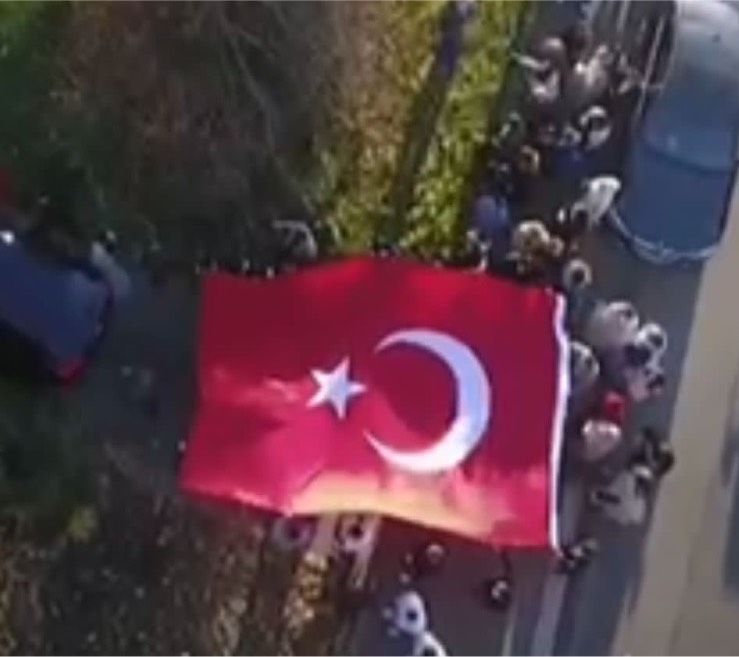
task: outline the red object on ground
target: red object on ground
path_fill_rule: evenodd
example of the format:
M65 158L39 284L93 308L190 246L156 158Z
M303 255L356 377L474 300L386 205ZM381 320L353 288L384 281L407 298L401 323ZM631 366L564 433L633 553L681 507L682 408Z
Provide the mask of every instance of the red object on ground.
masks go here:
M560 297L543 289L525 288L477 273L442 270L404 261L361 258L322 266L267 281L220 274L210 275L203 284L199 344L199 405L179 480L184 491L234 500L288 514L355 511L384 514L501 546L557 546L556 492L564 413L568 391L567 342L562 328L564 304Z
M615 391L609 391L605 393L602 401L599 415L602 419L607 420L615 424L619 427L623 428L625 423L628 408L627 399L625 396Z

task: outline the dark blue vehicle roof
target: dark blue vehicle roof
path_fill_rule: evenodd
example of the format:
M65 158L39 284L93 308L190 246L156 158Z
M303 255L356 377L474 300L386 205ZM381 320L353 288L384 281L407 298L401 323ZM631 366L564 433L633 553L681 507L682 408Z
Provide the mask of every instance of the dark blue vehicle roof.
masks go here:
M101 280L94 280L81 271L71 268L60 267L34 257L19 241L0 241L0 321L8 325L46 351L48 357L60 364L82 358L95 338L109 295L106 285Z
M723 229L725 216L734 178L733 169L723 170L708 170L684 164L660 153L643 142L635 144L626 189L620 205L620 216L629 231L641 240L679 253L688 254L706 249L719 242Z
M681 1L677 3L674 21L674 39L663 87L649 106L627 166L625 189L620 205L620 219L627 232L643 241L664 246L676 252L696 253L717 244L721 236L728 199L734 176L739 128L739 11L735 5L717 0Z

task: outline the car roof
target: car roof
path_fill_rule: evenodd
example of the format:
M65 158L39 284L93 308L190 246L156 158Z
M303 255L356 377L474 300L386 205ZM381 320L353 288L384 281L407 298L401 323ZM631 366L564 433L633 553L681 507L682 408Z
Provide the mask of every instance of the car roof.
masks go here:
M0 320L44 349L47 355L60 362L81 358L95 333L97 315L105 302L107 292L104 283L92 280L79 270L57 266L34 257L18 240L0 240L0 279L3 283L0 287Z
M678 255L683 255L704 251L718 244L722 233L734 178L734 170L723 171L702 169L683 164L660 153L642 142L637 142L633 148L631 162L618 208L620 222L629 234L647 243Z
M673 27L674 31L673 45L667 72L662 88L648 110L644 127L644 138L653 148L695 165L711 169L726 169L731 167L736 155L736 138L739 121L739 9L736 2L717 0L679 0L676 4Z

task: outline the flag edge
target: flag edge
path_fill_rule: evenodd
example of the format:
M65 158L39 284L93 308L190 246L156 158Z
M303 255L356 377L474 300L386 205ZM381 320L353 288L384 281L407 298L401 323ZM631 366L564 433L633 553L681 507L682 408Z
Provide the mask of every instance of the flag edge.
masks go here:
M555 306L553 316L553 327L556 341L558 345L558 365L557 390L553 416L552 436L549 459L550 476L549 509L549 539L550 547L555 551L559 551L560 547L559 506L559 485L567 406L570 385L569 368L569 341L565 327L566 301L562 295L557 295L555 299Z

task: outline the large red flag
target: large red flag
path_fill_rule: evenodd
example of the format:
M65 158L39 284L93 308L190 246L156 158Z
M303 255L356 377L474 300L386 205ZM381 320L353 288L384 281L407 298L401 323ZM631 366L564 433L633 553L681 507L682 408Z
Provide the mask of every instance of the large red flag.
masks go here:
M563 302L550 291L519 286L478 273L443 270L399 260L352 259L265 281L214 273L206 279L203 289L199 360L200 400L180 478L184 490L226 498L291 514L353 511L386 514L499 545L534 546L556 544L556 494L559 454L567 392L567 348L562 326Z

